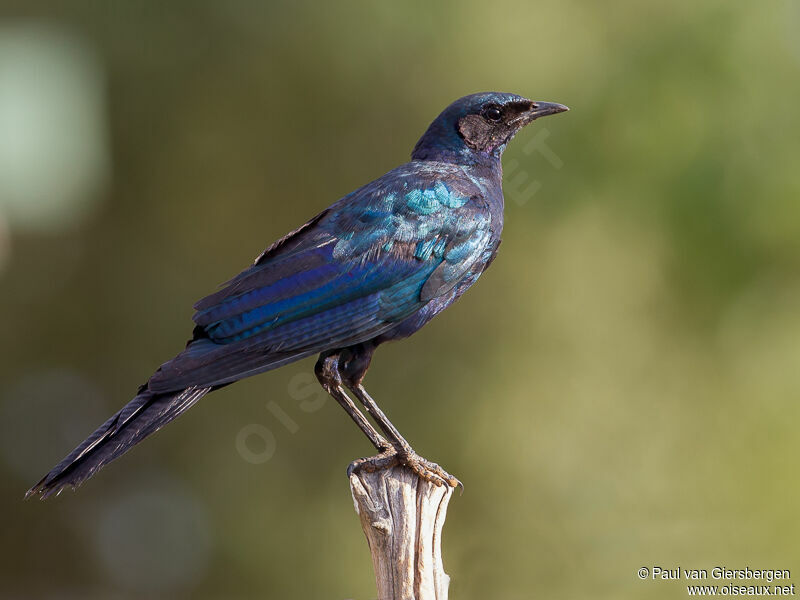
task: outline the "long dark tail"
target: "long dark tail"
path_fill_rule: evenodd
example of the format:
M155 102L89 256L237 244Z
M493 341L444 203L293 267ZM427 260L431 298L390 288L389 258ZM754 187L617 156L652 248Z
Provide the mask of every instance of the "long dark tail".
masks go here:
M136 397L102 425L89 437L59 463L39 482L26 492L26 498L38 494L44 499L68 486L74 489L108 463L119 457L140 441L183 413L214 388L208 387L190 387L182 391L162 394L153 394L143 386Z

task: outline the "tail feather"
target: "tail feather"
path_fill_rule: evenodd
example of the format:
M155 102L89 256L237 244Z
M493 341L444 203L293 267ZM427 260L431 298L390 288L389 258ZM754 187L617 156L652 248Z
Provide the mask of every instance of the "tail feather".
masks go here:
M180 415L193 405L213 388L193 386L178 392L155 394L142 387L138 395L102 425L58 464L40 481L27 492L25 498L38 494L44 499L54 494L59 494L61 490L68 486L74 489L108 463L119 457L140 441Z

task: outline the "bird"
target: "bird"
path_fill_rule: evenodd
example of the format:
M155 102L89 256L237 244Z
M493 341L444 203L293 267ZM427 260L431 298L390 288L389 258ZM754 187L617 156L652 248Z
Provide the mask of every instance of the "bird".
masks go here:
M321 385L344 409L378 452L349 464L348 473L373 470L403 464L426 481L455 487L461 483L437 464L418 455L364 388L363 381L378 345L411 336L465 293L493 261L500 245L504 210L501 157L508 143L524 127L539 118L569 110L563 104L535 101L512 93L484 92L461 97L438 114L413 148L411 160L345 196L296 229L269 245L250 266L194 305L194 331L184 350L158 368L130 401L92 433L25 494L44 499L69 487L74 489L106 465L189 409L207 394L242 379L319 354L314 370ZM353 400L353 396L378 426L377 430Z

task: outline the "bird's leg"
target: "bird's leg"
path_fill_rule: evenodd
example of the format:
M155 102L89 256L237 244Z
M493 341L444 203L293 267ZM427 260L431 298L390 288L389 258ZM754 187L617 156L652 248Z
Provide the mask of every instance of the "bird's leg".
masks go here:
M454 487L462 485L458 479L448 473L437 464L418 455L389 420L368 393L362 384L358 383L349 388L365 407L367 411L376 421L385 434L393 444L397 452L397 457L401 463L409 467L422 478L438 485L443 481Z
M315 373L322 386L345 410L379 452L384 453L393 449L392 445L378 433L345 392L342 384L342 380L338 370L339 354L326 355L322 354L315 366Z
M397 461L409 467L420 477L437 485L445 482L454 487L462 485L460 481L448 473L437 464L427 460L417 454L384 413L362 385L362 381L370 362L374 346L366 347L362 344L348 349L340 359L339 370L344 372L343 382L377 423L394 447ZM362 459L351 465L351 470L360 469L375 470L383 467L386 458L382 455L377 457Z

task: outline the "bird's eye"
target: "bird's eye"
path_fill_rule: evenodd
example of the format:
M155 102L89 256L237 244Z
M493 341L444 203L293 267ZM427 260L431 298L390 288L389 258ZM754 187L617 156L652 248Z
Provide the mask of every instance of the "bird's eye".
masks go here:
M488 121L496 123L501 121L502 115L501 110L496 106L489 106L483 110L483 115Z

